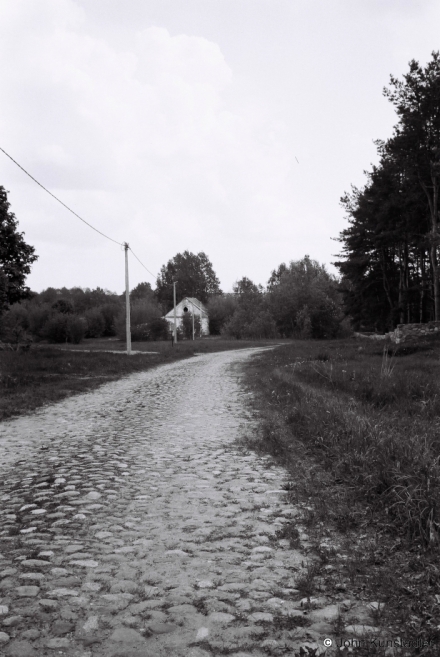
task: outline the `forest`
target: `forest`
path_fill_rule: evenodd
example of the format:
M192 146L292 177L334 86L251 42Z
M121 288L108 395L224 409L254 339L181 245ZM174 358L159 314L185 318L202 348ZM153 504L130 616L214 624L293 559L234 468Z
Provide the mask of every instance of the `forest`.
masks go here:
M367 173L367 181L362 190L354 187L342 197L341 203L346 213L348 226L339 237L342 248L341 259L335 263L341 274L341 291L343 295L345 311L355 329L383 332L394 328L397 324L422 323L440 319L439 256L439 233L440 135L440 52L433 52L431 61L423 68L414 60L409 63L409 72L400 80L391 76L389 87L384 89L384 95L394 106L398 119L390 139L375 141L380 162Z

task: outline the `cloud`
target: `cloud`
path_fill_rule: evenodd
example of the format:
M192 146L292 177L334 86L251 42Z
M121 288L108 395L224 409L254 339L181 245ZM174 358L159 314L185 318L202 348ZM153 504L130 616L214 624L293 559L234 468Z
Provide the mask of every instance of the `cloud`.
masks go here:
M273 231L287 213L286 205L278 200L291 162L283 141L284 126L271 120L261 108L241 107L232 101L233 73L218 45L206 38L184 34L171 35L167 29L154 25L133 33L131 47L121 50L89 31L86 12L70 0L5 0L2 6L2 39L0 43L3 76L0 130L6 137L3 146L49 188L100 229L119 239L131 239L154 272L180 249L205 250L209 255L232 237L259 235L270 213ZM21 214L25 219L29 238L46 246L31 280L35 287L50 285L55 270L59 274L59 260L51 259L49 244L69 245L74 256L64 278L74 277L75 249L96 248L100 238L79 225L66 227L73 220L24 180L20 172L12 172L8 164L8 179L16 183L13 190L26 189L25 198L14 193ZM105 287L117 287L111 265L101 264L110 280ZM155 250L154 257L147 256L152 243ZM77 276L85 280L87 268Z

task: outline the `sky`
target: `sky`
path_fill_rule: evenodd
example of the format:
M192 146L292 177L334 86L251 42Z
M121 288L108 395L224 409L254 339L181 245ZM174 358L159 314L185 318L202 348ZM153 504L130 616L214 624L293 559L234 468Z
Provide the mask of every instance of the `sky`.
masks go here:
M80 216L117 242L126 242L153 276L129 253L130 288L145 280L153 285L160 268L181 251L206 252L225 292L243 275L265 286L273 269L307 254L334 272L341 245L334 241L347 224L339 198L354 185L365 185L365 172L378 160L373 140L390 138L397 116L382 92L392 74L401 79L413 58L425 65L434 50L440 49L440 3L436 0L123 0L0 0L1 41L0 147ZM60 205L0 152L0 179L27 242L34 247L39 258L26 282L35 292L50 287L99 287L120 293L124 290L124 248L96 233Z

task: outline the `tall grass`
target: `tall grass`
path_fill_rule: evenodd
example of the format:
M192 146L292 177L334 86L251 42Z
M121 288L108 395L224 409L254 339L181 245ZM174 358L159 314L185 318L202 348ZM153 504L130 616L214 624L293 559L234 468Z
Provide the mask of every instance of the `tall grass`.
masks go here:
M380 512L386 522L393 530L427 546L437 545L439 541L440 517L440 375L439 348L436 344L409 355L390 354L371 345L359 347L355 340L328 342L323 351L323 343L299 342L259 356L249 375L257 392L260 408L267 408L263 415L263 441L274 454L289 456L298 438L331 474L348 485L353 496L374 512ZM280 422L287 430L279 431Z

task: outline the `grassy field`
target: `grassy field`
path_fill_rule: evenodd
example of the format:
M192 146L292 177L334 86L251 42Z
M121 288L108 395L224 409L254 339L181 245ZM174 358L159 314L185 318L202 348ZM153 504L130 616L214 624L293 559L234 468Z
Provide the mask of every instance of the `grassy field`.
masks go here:
M227 340L219 338L205 338L194 341L183 341L172 347L171 342L134 342L132 348L136 351L157 353L134 354L129 357L124 353L125 344L117 340L85 340L81 345L65 345L58 347L40 344L36 345L28 352L0 351L0 420L32 411L48 403L53 403L73 394L91 390L109 381L162 364L204 353L276 344L276 341L247 341ZM108 353L108 351L119 351L122 353Z
M343 582L348 590L386 603L384 620L404 636L428 636L440 644L440 570L438 565L440 528L440 342L431 342L384 351L383 343L352 339L343 341L298 341L257 356L246 365L248 383L254 394L256 411L261 422L261 433L246 440L248 446L275 456L291 472L290 499L305 504L304 523L313 540L322 565L310 575L309 588L324 578L330 587L338 587ZM332 569L329 550L321 547L333 533L345 546L343 571ZM440 654L426 650L410 654ZM292 525L291 538L295 540L295 529Z

